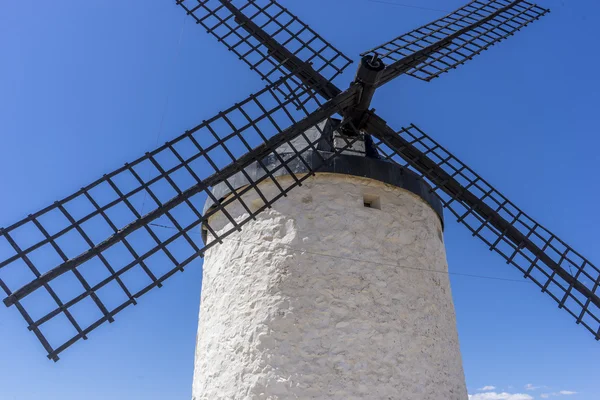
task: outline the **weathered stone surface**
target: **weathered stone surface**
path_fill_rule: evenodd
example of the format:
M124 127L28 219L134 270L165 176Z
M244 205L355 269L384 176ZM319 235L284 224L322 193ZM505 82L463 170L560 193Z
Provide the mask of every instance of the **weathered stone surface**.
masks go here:
M243 229L209 250L205 258L193 392L195 400L239 399L344 399L463 400L467 398L449 283L440 219L423 200L407 191L372 180L333 174L318 174L250 222ZM232 229L224 215L216 215L209 222L214 229ZM366 208L363 204L365 194L371 199L378 197L381 209ZM241 207L229 210L237 220L247 216ZM272 183L260 186L267 192L277 193ZM248 198L247 203L260 207L260 200Z

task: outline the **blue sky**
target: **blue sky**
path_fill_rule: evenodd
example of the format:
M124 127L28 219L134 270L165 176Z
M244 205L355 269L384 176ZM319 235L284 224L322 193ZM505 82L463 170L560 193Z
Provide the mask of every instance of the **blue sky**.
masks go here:
M245 66L190 21L172 1L60 1L50 2L3 2L0 6L0 175L0 226L5 226L74 191L94 179L166 141L262 87L263 83ZM469 63L429 84L405 76L378 90L373 105L393 128L415 123L498 188L505 195L593 261L599 261L597 198L600 192L597 176L600 79L595 72L600 56L597 52L599 2L544 0L540 3L554 12ZM189 399L202 268L198 265L145 296L137 307L125 310L114 324L104 326L63 354L57 365L47 360L43 350L14 309L0 309L0 399L166 399ZM561 397L576 400L592 400L600 397L600 383L596 378L600 344L530 283L451 276L468 388L474 400L520 400ZM361 0L281 0L283 4L350 57L442 15L441 12ZM459 225L448 221L445 234L450 271L518 280L520 275L474 239ZM464 0L397 0L402 3L449 11L463 4ZM351 81L355 66L351 66L337 85L344 86Z

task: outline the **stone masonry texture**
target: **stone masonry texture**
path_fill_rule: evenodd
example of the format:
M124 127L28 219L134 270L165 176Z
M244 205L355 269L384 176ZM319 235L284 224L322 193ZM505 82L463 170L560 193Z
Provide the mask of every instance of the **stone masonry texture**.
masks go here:
M441 221L435 212L420 198L405 190L369 179L332 174L318 174L277 202L219 245L212 247L205 256L193 386L193 400L241 399L432 400L466 400L467 396L448 276ZM217 230L230 229L231 225L221 213L210 219L210 226ZM247 216L244 208L233 206L228 210L237 220ZM276 185L267 182L260 187L267 194L277 194ZM247 195L245 202L259 208L261 202L257 196ZM370 201L376 199L381 209L364 207L365 196Z

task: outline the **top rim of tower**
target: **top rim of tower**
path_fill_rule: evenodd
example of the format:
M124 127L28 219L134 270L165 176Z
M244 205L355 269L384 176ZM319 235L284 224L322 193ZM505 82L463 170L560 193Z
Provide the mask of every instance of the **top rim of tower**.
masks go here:
M255 182L265 175L264 168L275 169L286 155L297 155L293 148L300 149L306 148L310 141L317 150L306 150L302 152L302 159L298 156L286 161L287 168L279 168L271 174L274 177L290 175L290 171L294 174L305 174L317 170L317 174L330 173L361 177L374 180L404 189L418 196L430 206L439 217L443 227L444 223L442 202L432 190L430 185L414 172L395 163L384 159L380 156L369 135L365 135L357 140L353 145L334 158L331 163L324 164L323 159L329 157L332 153L334 148L340 148L335 143L340 134L335 130L341 121L337 119L331 118L320 123L318 128L314 127L290 142L277 147L278 156L271 154L262 160L261 165L257 162L250 165L240 172L232 176L225 182L220 183L211 188L215 199L224 200L232 191L249 185L248 177ZM214 206L214 201L209 197L204 205L203 216Z

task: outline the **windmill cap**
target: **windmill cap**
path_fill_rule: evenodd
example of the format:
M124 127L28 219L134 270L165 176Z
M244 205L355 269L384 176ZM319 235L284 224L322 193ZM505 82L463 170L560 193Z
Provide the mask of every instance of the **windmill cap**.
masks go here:
M302 152L302 159L296 156L288 160L286 168L279 168L271 174L275 177L290 175L290 170L293 174L320 173L333 173L366 178L378 181L404 189L418 196L423 200L435 211L443 226L443 207L441 201L428 184L416 173L391 161L382 159L379 155L369 135L365 135L364 139L330 160L324 163L331 155L336 142L336 135L340 136L334 128L341 122L336 119L329 119L308 130L302 135L277 148L278 156L271 154L262 160L261 165L257 162L251 164L244 169L244 173L240 172L227 179L227 183L222 182L214 186L211 191L216 199L223 200L231 193L231 189L238 189L249 185L248 177L254 182L265 176L265 168L272 170L279 166L283 158L298 154L291 148L300 149L306 148L309 140L317 150L306 150ZM203 216L214 206L214 201L210 197L204 205ZM202 228L203 238L206 242L206 230Z

